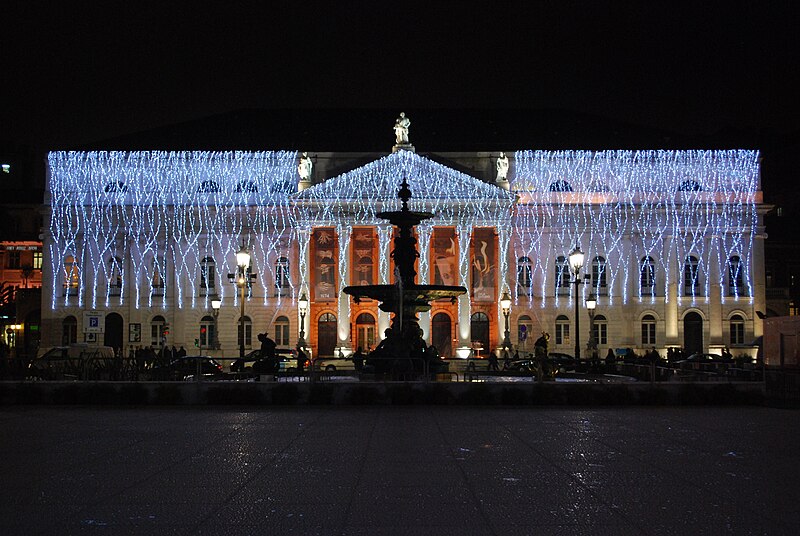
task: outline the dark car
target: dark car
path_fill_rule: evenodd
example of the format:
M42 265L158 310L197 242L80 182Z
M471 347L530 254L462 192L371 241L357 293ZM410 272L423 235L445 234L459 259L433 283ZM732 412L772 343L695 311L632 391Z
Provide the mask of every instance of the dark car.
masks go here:
M151 379L160 381L177 380L181 381L194 378L197 373L199 364L201 376L207 379L215 379L223 376L223 368L218 362L211 358L206 356L186 356L174 360L167 365L153 368L150 373Z
M696 353L683 360L678 361L674 363L675 369L686 371L721 372L727 369L728 364L732 362L730 359L724 359L721 355L706 353Z
M554 352L550 352L548 355L548 360L552 366L556 367L561 372L563 372L576 369L577 363L576 359L569 354Z
M267 372L266 367L266 362L260 359L260 350L254 350L246 354L243 360L237 359L231 365L231 372L248 373L254 373ZM296 370L296 355L294 350L282 349L277 349L275 353L278 360L279 368L279 372L292 372ZM310 366L310 361L306 360L306 367Z

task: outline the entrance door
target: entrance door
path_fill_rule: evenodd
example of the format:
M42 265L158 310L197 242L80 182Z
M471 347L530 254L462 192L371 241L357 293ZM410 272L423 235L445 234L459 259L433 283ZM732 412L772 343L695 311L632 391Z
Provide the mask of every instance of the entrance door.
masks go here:
M337 339L337 323L336 316L330 313L325 313L319 317L317 329L318 335L318 356L324 356L329 357L334 355Z
M452 357L452 339L451 322L450 318L447 314L440 312L435 315L432 319L432 343L436 348L440 356L445 357Z
M104 340L103 344L117 350L117 349L122 350L123 340L123 319L118 313L111 313L105 316L105 327Z
M369 351L375 346L375 320L373 316L367 313L362 313L356 318L357 336L357 348L359 348L365 352Z
M490 329L488 316L484 313L478 312L471 316L471 340L476 356L486 357L492 349L490 343Z
M703 353L703 321L701 316L697 312L691 311L684 318L684 356L687 357L695 353Z

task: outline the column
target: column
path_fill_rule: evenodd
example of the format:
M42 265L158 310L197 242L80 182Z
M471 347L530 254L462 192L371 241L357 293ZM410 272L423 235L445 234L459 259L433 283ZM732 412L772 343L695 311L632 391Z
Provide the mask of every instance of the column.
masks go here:
M298 337L300 330L304 331L306 344L310 347L310 326L311 322L310 313L310 303L311 297L309 281L310 281L310 240L312 229L307 226L297 229L298 257L298 299L304 292L309 300L309 305L307 313L302 321L298 307L297 312L298 329L297 331ZM300 326L301 320L304 325Z
M723 346L723 335L722 302L723 296L726 291L726 280L728 259L724 255L714 255L712 251L708 256L709 305L708 314L708 341L704 341L704 346L708 347L713 346ZM711 250L711 244L706 241L707 252ZM711 262L715 257L719 260L717 263Z
M458 238L459 270L459 285L464 286L467 290L466 294L459 296L458 301L458 327L457 331L458 343L458 347L455 353L460 357L467 357L471 348L471 338L470 271L470 245L472 226L457 226L456 233Z
M350 322L350 296L343 292L344 287L349 285L350 271L350 240L352 228L348 226L341 225L336 227L338 239L339 252L338 267L338 289L337 296L338 304L337 327L337 353L342 353L346 356L353 352L350 346L351 335Z
M427 225L421 225L417 227L418 245L420 256L419 265L418 284L425 285L430 284L430 241L432 233L432 227ZM423 337L430 345L431 325L431 316L430 311L420 313L419 325L423 332Z
M379 280L380 284L389 284L389 263L391 248L392 225L381 224L377 228L379 243L378 251L379 267ZM378 309L378 332L376 335L376 340L384 340L384 331L390 327L390 314Z
M749 260L750 265L744 268L749 271L745 273L745 277L749 276L749 282L745 278L745 285L750 284L752 309L747 312L752 317L753 326L753 339L763 335L764 321L756 315L756 311L761 311L766 313L766 292L765 288L766 276L764 262L764 242L767 237L764 226L759 222L756 235L753 237L751 254ZM743 255L742 262L747 262L747 256ZM745 332L745 342L748 342L748 334ZM757 217L755 214L751 217Z
M497 301L498 340L498 346L501 346L504 339L505 331L505 316L500 305L500 298L505 290L509 290L509 295L512 295L510 290L508 254L510 239L510 228L504 224L496 228L498 236L498 288L496 293Z
M678 299L679 281L683 274L683 261L678 254L679 249L673 245L666 245L674 248L673 255L669 254L665 247L662 257L669 259L678 259L678 262L673 261L668 263L667 268L667 273L664 274L666 281L664 314L665 318L665 342L667 346L674 345L683 347L683 341L679 340ZM665 241L673 239L673 236L665 237Z

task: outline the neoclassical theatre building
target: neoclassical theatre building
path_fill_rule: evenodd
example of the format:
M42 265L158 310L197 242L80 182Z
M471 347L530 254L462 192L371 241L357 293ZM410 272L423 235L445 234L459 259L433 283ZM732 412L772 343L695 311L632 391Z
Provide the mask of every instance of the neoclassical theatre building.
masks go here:
M342 291L346 285L393 283L392 228L375 213L400 208L396 190L406 178L412 191L411 208L436 214L416 229L420 254L417 271L422 282L465 286L469 292L455 301L438 301L420 318L425 338L446 357L495 350L504 339L505 315L498 301L506 290L512 299L509 317L510 342L526 352L543 330L550 333L550 350L574 354L577 335L584 349L591 331L601 356L610 348L713 350L728 346L734 355L761 334L763 324L755 312L765 310L763 207L757 151L563 151L519 150L515 152L420 153L398 134L397 144L384 154L273 152L57 152L49 153L44 254L42 348L80 341L128 350L132 347L172 345L223 357L237 357L242 339L246 349L258 348L257 333L266 332L283 348L296 346L301 329L314 357L376 346L391 320L372 300L355 301ZM250 255L242 305L240 287L228 277L238 273L236 253L244 245ZM577 244L586 256L576 284L567 258ZM591 325L584 302L591 294L597 303ZM576 333L576 302L581 331Z

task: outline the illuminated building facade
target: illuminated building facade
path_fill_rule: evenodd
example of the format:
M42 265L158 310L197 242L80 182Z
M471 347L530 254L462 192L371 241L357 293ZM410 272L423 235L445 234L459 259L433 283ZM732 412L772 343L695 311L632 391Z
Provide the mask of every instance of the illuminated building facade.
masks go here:
M417 154L410 145L385 154L265 152L54 152L49 154L45 259L42 347L84 340L126 349L132 346L200 346L211 355L235 357L242 337L246 348L257 348L256 334L265 331L284 349L296 345L300 328L299 297L304 294L310 299L303 332L314 356L376 346L390 320L374 301L355 302L341 290L348 285L394 282L390 229L375 213L400 208L395 192L405 177L413 193L411 208L437 215L416 229L419 249L418 276L425 283L463 285L470 291L455 302L438 302L420 319L425 338L447 356L494 350L503 341L504 317L498 301L505 290L511 294L511 342L527 351L543 330L551 333L550 350L573 353L575 344L574 291L582 301L594 294L598 300L592 330L601 357L609 348L662 349L673 345L695 351L747 345L762 332L756 310L764 310L763 207L760 190L759 157L757 151L533 151ZM237 272L236 253L243 242L250 252L253 281L248 285L244 329L240 328L240 305L236 287L227 277ZM574 285L566 257L577 244L585 253L584 284ZM581 318L580 342L589 342L589 316ZM211 306L216 298L223 302L217 317Z

